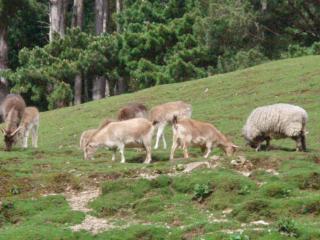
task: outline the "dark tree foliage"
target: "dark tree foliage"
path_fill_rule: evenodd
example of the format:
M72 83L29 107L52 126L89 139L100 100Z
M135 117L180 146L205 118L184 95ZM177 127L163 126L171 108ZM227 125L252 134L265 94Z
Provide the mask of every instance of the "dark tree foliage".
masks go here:
M48 42L47 24L48 20L47 7L46 1L41 1L43 2L34 3L26 9L21 9L17 12L15 17L10 20L11 22L9 26L9 43L10 47L9 56L9 66L14 70L18 65L18 53L23 47L32 48L36 46L43 46Z
M163 0L126 0L122 1L123 9L120 14L116 14L116 1L109 0L109 11L113 13L105 34L94 37L94 1L84 0L84 19L83 30L76 29L68 30L64 39L57 39L47 44L48 33L47 1L34 0L25 11L17 11L17 17L9 23L10 59L9 65L12 70L4 73L16 92L21 92L28 102L45 109L65 106L73 102L73 89L75 76L82 74L86 86L82 89L92 89L92 81L95 76L105 77L109 82L112 95L121 78L129 92L160 84L178 82L201 78L213 74L231 71L251 66L274 59L320 53L320 1L286 0ZM68 14L69 21L72 14L70 10ZM120 25L121 32L115 32ZM89 100L92 95L89 90Z

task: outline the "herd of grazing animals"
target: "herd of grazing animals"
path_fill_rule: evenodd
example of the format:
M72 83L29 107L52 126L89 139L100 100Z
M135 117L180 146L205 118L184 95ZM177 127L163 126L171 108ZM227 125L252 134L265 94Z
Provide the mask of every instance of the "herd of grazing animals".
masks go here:
M138 103L132 103L120 109L117 120L107 119L96 129L91 129L83 132L80 138L80 147L84 152L84 159L92 159L95 152L99 147L104 147L113 151L112 160L115 161L115 153L118 148L121 155L121 162L125 163L124 148L144 148L146 151L146 157L144 163L151 163L151 143L154 131L157 130L156 141L154 149L159 147L160 137L163 141L163 147L166 148L166 143L164 132L166 125L172 124L173 140L170 156L170 160L174 159L174 153L178 147L182 148L184 153L184 158L189 158L188 147L193 146L197 146L201 148L205 158L208 158L213 148L217 147L224 151L227 156L233 155L239 147L233 143L213 125L209 123L191 119L192 111L192 106L182 101L178 101L167 103L153 107L148 111L145 105ZM260 152L262 142L266 140L266 146L269 150L271 139L288 138L292 138L297 144L296 151L306 151L306 144L305 139L306 133L306 125L308 117L306 111L300 107L288 104L275 104L254 109L248 118L243 130L243 135L248 145Z
M234 154L238 147L233 143L213 125L209 123L191 119L192 111L192 106L182 101L164 103L154 107L148 111L147 107L140 103L131 103L119 110L117 120L107 118L103 120L98 128L86 130L81 134L80 141L80 147L84 154L84 159L92 159L94 154L98 148L103 147L113 151L112 159L114 162L116 150L119 150L121 157L121 163L125 163L124 148L143 148L146 152L145 163L151 163L152 141L155 129L157 131L154 149L159 147L160 138L162 138L164 148L168 147L167 146L164 134L165 125L172 124L173 140L170 156L170 160L174 159L174 153L178 147L182 148L184 153L184 158L189 158L188 147L193 146L200 147L203 153L205 158L208 158L213 148L218 147L229 156ZM266 140L266 149L270 149L270 141L273 139L286 138L292 138L296 143L296 151L306 151L306 126L308 118L307 112L303 108L293 105L280 103L256 108L250 114L242 130L242 134L248 145L260 152L262 144ZM32 137L32 146L38 148L38 137L39 121L40 117L38 109L34 107L26 107L25 102L21 96L17 94L8 94L2 103L0 109L2 120L5 124L5 128L1 129L4 135L5 150L10 151L15 144L21 140L23 149L28 147L28 140L30 132Z

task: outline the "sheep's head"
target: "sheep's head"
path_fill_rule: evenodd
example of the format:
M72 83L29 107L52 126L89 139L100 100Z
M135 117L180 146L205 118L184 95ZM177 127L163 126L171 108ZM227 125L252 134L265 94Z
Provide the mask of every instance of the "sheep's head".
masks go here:
M246 143L247 141L246 145L251 147L252 148L256 149L266 138L265 136L258 136L252 139L247 139L246 137Z
M14 131L3 129L3 128L1 129L4 135L5 149L5 151L11 151L13 145L16 144L17 140L17 136L19 131L20 131L21 128L20 127L16 128Z
M251 147L252 148L257 148L259 143L254 141L247 141L246 145Z
M257 148L262 141L264 140L264 135L263 137L259 130L257 130L254 126L253 128L250 124L246 124L243 128L242 131L242 135L244 138L246 142L246 146L250 146L252 148Z

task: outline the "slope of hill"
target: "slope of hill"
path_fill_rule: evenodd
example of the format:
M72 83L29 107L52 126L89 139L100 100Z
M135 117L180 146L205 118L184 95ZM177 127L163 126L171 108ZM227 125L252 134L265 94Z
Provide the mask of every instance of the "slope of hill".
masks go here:
M127 94L68 108L41 113L39 148L24 150L17 148L11 152L2 152L0 162L0 239L250 239L287 239L294 237L301 239L320 239L320 233L320 159L319 134L320 55L272 62L243 70L188 82L159 86L131 94ZM193 118L211 122L241 147L237 157L227 158L216 148L212 154L220 156L219 160L211 163L211 169L199 169L187 174L178 171L188 163L204 161L198 149L191 150L191 159L182 159L182 151L177 152L178 159L172 163L168 161L169 149L153 151L153 163L149 165L141 164L144 154L133 150L126 150L127 164L121 164L118 155L116 162L112 162L110 153L104 150L99 150L94 161L84 161L78 146L80 133L85 129L96 127L104 117L115 117L118 109L127 103L133 101L144 102L148 107L174 100L183 100L193 104ZM267 152L255 152L244 145L241 135L241 129L249 113L255 106L283 102L300 105L308 111L309 115L307 146L309 150L306 154L293 152L294 144L293 140L278 140L270 143L278 149ZM69 206L71 198L84 191L91 191L97 188L103 192L89 204L89 209ZM93 226L89 226L96 235L87 231L73 232L71 227L84 221L90 215L102 221L100 231L95 231ZM171 144L171 130L168 126L166 133L167 139ZM238 159L237 164L230 164L233 159Z

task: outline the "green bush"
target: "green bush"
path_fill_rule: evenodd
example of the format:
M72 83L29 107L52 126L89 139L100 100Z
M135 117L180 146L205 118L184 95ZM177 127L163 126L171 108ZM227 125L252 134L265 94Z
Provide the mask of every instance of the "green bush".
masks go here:
M291 219L281 219L277 224L277 228L278 232L282 233L291 237L296 237L296 238L300 236L300 235L296 222Z
M262 217L271 218L273 215L272 206L268 200L257 198L259 199L252 199L248 200L241 204L237 206L232 213L235 217L236 216L239 220L244 221L254 220L258 218L261 219Z
M310 214L319 215L320 213L320 200L315 200L311 201L305 201L303 205L301 206L300 210L302 214Z
M319 55L320 53L320 42L314 42L311 46L307 47L300 46L299 44L290 44L286 53L283 54L282 58L289 58L305 56L310 55Z
M302 56L309 55L312 53L310 48L303 47L297 44L290 44L288 48L288 57L298 57Z
M230 51L225 53L224 54L224 55L218 57L217 70L220 73L222 73L236 70L237 69L242 69L266 62L269 59L257 48L253 48L247 51L243 50L241 50L235 53Z
M209 184L196 184L194 187L194 194L193 199L198 200L200 202L210 195L212 193L212 189L211 191Z
M320 190L320 173L316 172L311 172L310 174L303 176L302 175L300 179L300 183L299 185L300 189L309 189Z
M243 185L245 186L242 186L238 192L239 195L246 195L250 193L250 187L247 185Z
M277 182L276 183L272 183L262 186L261 190L266 197L281 198L289 197L292 191L287 185Z

